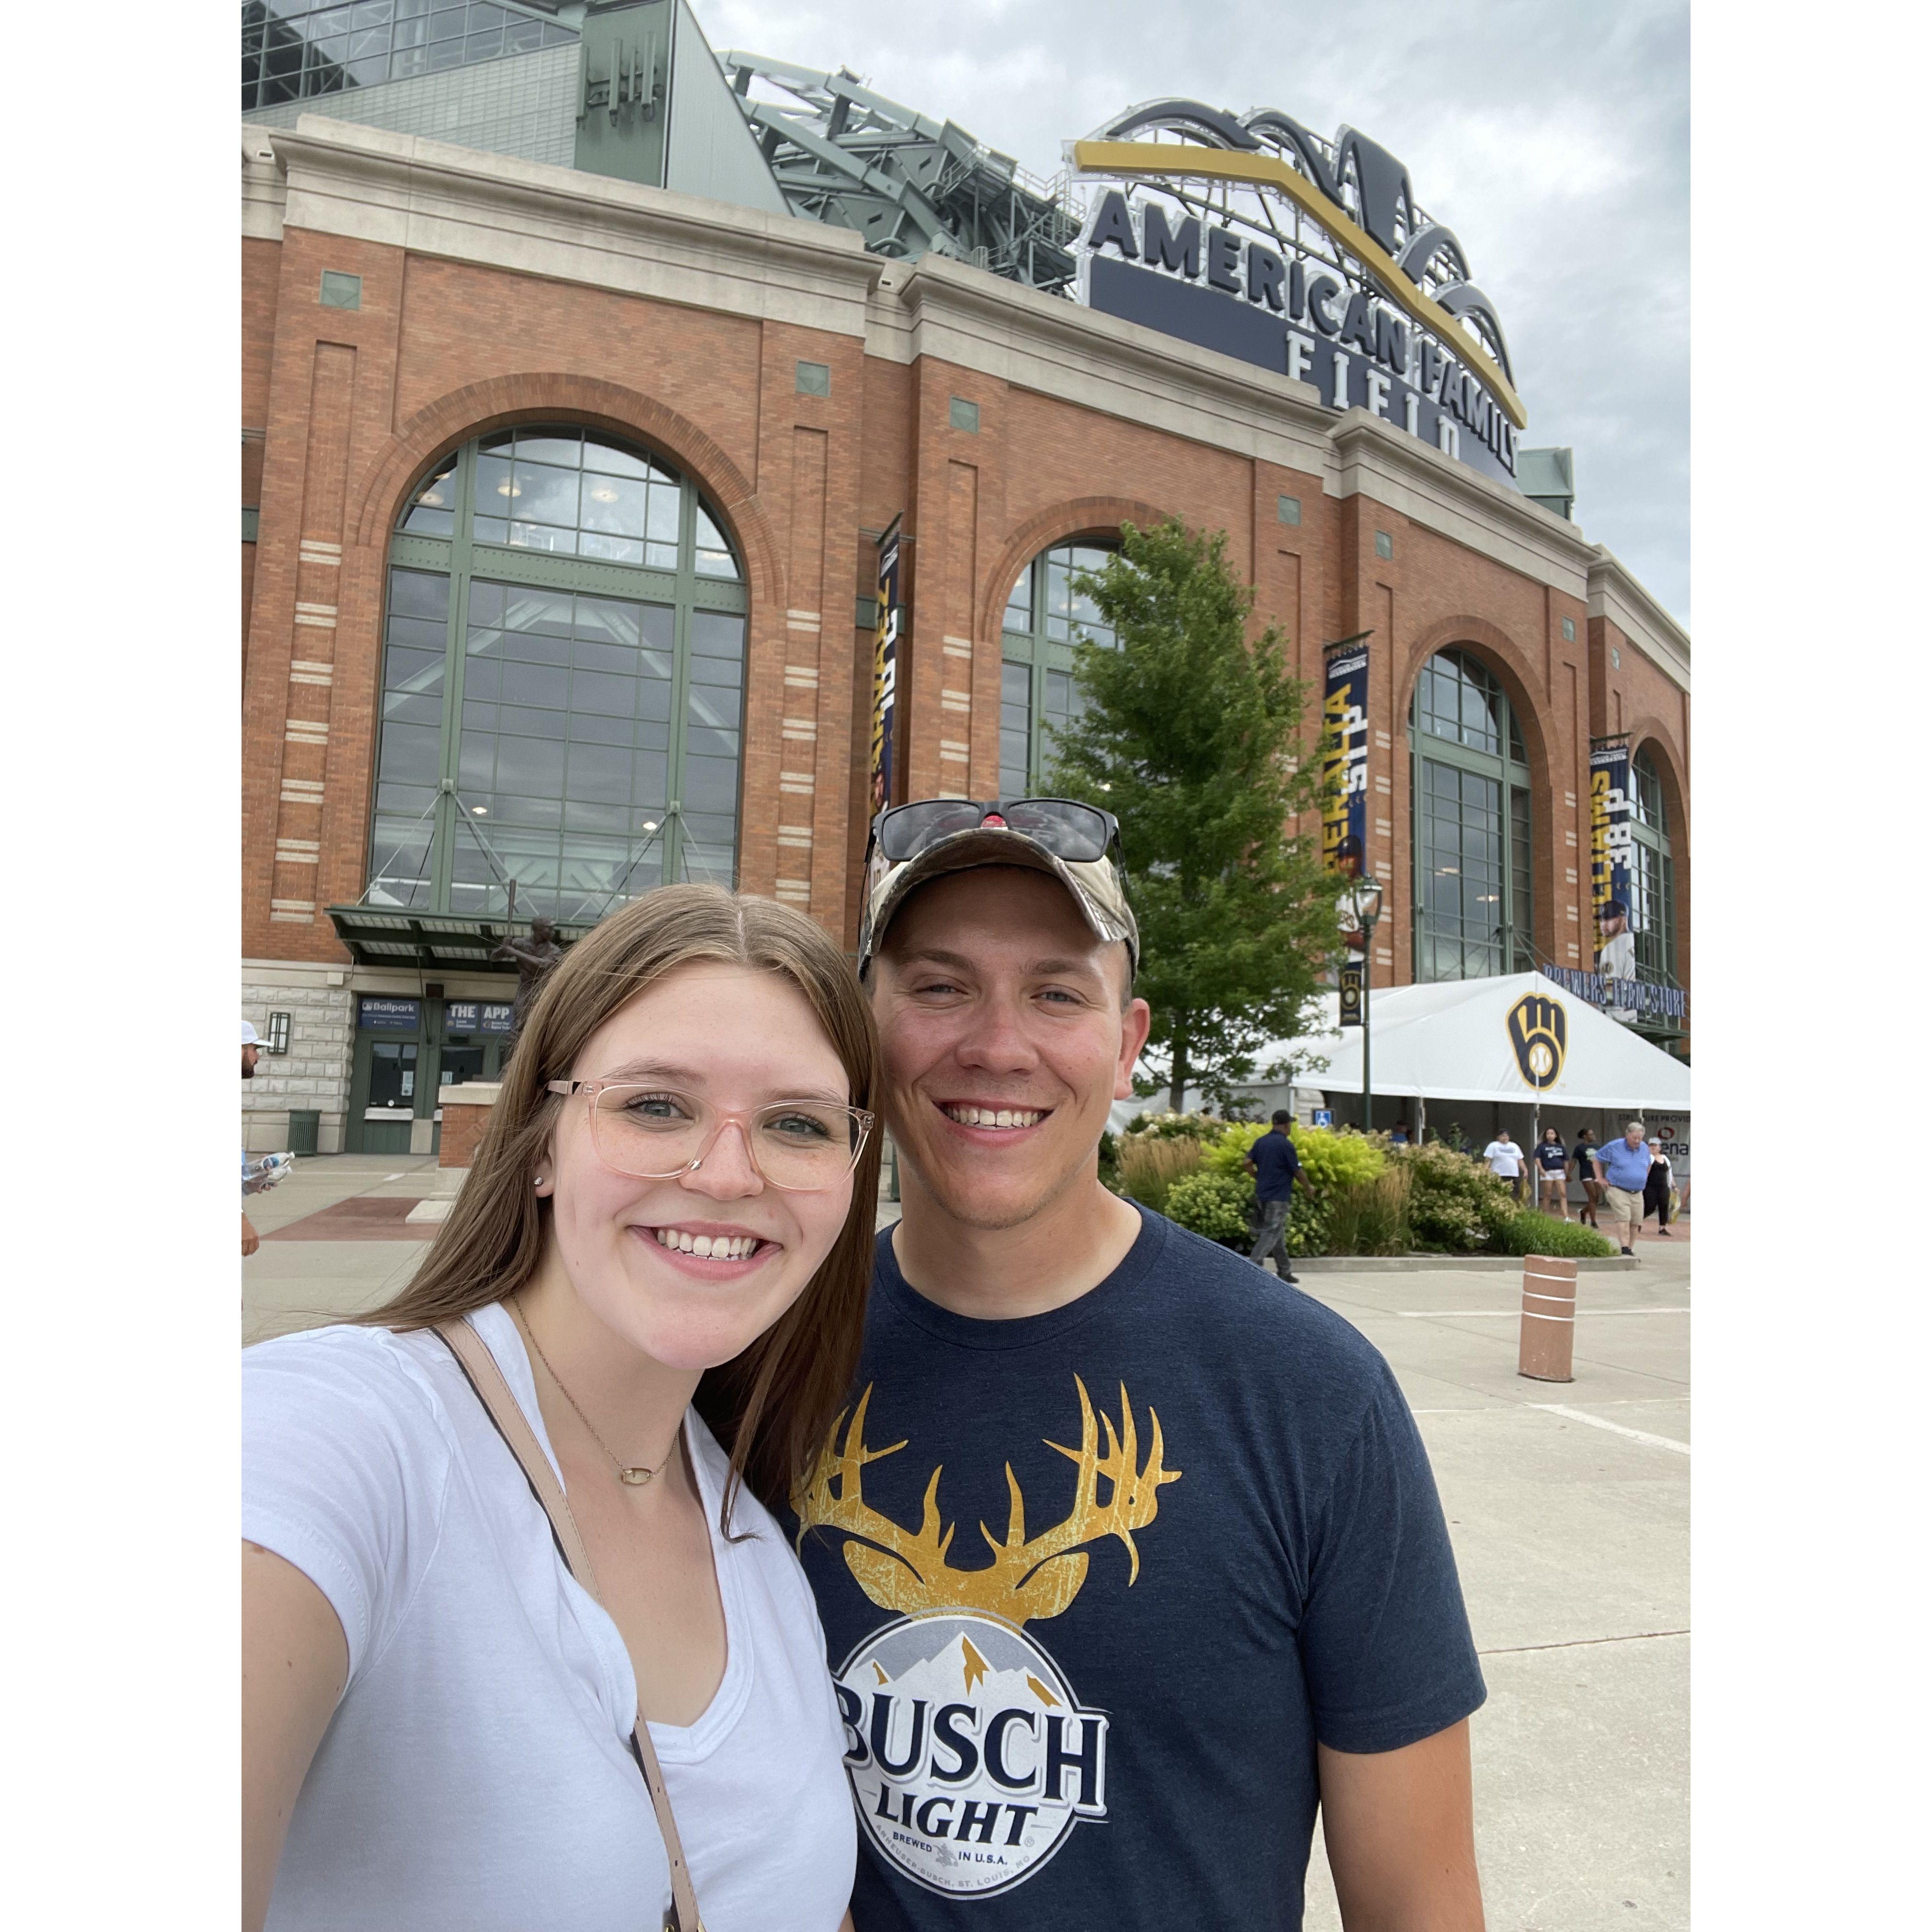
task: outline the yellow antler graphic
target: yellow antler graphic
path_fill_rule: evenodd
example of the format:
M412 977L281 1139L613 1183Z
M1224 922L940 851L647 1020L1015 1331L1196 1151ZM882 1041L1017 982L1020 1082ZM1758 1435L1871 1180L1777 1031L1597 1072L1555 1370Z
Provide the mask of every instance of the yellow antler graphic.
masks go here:
M940 1524L937 1492L944 1465L934 1468L925 1492L920 1528L916 1534L866 1504L862 1495L862 1468L907 1446L904 1442L874 1451L864 1446L864 1420L872 1391L869 1385L850 1414L837 1418L812 1476L794 1501L801 1530L821 1526L844 1532L847 1567L874 1604L906 1614L948 1607L983 1611L1016 1625L1059 1615L1074 1600L1088 1572L1084 1546L1114 1535L1124 1544L1130 1557L1130 1585L1138 1577L1139 1555L1132 1534L1155 1520L1160 1487L1178 1479L1181 1472L1162 1468L1163 1442L1158 1417L1150 1408L1151 1448L1143 1468L1130 1396L1121 1384L1122 1428L1095 1413L1084 1382L1076 1376L1082 1418L1080 1448L1047 1443L1078 1467L1073 1509L1063 1522L1030 1540L1025 1537L1024 1497L1009 1462L1010 1522L1004 1543L980 1525L994 1558L986 1568L962 1570L946 1560L954 1526ZM1100 1424L1105 1424L1108 1447L1103 1455L1099 1444ZM1108 1500L1100 1502L1102 1481L1108 1484Z

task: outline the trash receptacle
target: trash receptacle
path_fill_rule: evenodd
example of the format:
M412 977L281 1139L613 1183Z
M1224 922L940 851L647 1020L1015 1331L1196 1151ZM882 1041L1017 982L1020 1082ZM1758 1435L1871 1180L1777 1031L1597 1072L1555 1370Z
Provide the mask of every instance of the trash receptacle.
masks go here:
M288 1116L287 1150L297 1155L314 1155L318 1151L320 1110L291 1110Z

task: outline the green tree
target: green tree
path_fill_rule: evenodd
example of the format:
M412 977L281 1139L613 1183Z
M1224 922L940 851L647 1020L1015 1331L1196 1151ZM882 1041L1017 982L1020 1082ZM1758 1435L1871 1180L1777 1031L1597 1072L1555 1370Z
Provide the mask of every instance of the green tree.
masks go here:
M1083 643L1076 652L1075 680L1085 708L1057 737L1052 784L1064 794L1105 806L1117 814L1142 945L1138 990L1153 1010L1150 1051L1165 1057L1171 1108L1193 1084L1224 1106L1232 1086L1254 1076L1256 1050L1302 1031L1318 976L1338 952L1336 880L1320 865L1318 841L1288 833L1295 817L1318 808L1322 792L1318 744L1302 742L1306 688L1284 668L1285 638L1271 625L1251 641L1246 634L1255 595L1228 567L1226 533L1194 534L1172 520L1148 530L1125 526L1122 549L1102 569L1078 579L1118 636L1118 650Z

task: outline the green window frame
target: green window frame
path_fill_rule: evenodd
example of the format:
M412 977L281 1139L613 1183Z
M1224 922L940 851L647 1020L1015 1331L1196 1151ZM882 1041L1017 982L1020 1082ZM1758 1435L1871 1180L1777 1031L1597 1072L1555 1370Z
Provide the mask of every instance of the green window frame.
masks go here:
M1023 570L1010 591L1003 622L999 790L1002 796L1016 797L1039 791L1046 783L1054 733L1077 716L1082 706L1072 676L1076 643L1084 640L1114 649L1118 640L1090 599L1076 592L1072 580L1078 572L1100 570L1119 547L1115 542L1089 541L1058 544L1040 554Z
M1520 724L1496 674L1470 652L1454 649L1436 654L1423 668L1412 698L1408 731L1412 761L1412 847L1414 884L1414 974L1418 983L1534 970L1534 822L1530 773Z
M1666 986L1677 986L1674 878L1670 827L1661 776L1647 743L1639 749L1632 761L1634 808L1632 816L1634 907L1636 964L1640 979Z
M739 848L747 595L732 542L693 482L646 449L568 424L524 426L473 440L443 460L413 490L392 537L366 902L481 918L506 916L513 880L518 916L583 922L658 884L688 878L735 885Z

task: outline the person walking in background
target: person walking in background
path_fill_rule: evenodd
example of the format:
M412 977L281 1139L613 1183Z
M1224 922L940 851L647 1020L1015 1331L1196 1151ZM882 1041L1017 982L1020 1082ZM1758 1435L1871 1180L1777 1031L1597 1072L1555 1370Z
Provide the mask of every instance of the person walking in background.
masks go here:
M1546 1128L1536 1150L1539 1205L1547 1210L1552 1206L1563 1220L1568 1221L1567 1197L1568 1156L1558 1127Z
M1586 1200L1580 1210L1579 1223L1594 1228L1599 1227L1598 1210L1604 1196L1604 1184L1598 1177L1595 1163L1598 1150L1594 1132L1588 1127L1580 1127L1572 1156L1576 1178L1583 1189Z
M254 1078L262 1042L254 1024L244 1020L241 1022L241 1076L244 1081ZM266 1177L257 1166L253 1172L245 1146L241 1154L242 1198L266 1190L280 1177L272 1172ZM245 1259L257 1252L260 1239L244 1208L242 1215L242 1256Z
M1288 1131L1292 1116L1286 1110L1276 1108L1272 1116L1270 1130L1256 1140L1243 1164L1256 1178L1256 1199L1262 1213L1260 1230L1250 1258L1259 1266L1273 1255L1281 1280L1297 1286L1287 1244L1287 1229L1294 1180L1300 1172L1300 1162Z
M1524 1197L1524 1159L1522 1148L1514 1142L1507 1126L1499 1128L1496 1137L1484 1148L1482 1157L1492 1174L1508 1181L1514 1195L1520 1203Z
M1672 1166L1663 1150L1660 1137L1653 1136L1647 1141L1651 1163L1645 1183L1643 1198L1643 1215L1655 1214L1658 1220L1658 1232L1661 1236L1670 1238L1670 1199L1672 1183Z
M1624 1256L1633 1256L1634 1240L1644 1216L1644 1191L1648 1179L1652 1158L1642 1121L1629 1120L1623 1137L1598 1150L1594 1161L1598 1178L1605 1184L1604 1199L1610 1213L1613 1234Z
M1391 1145L1406 1146L1411 1144L1412 1138L1408 1125L1406 1120L1399 1120L1390 1130L1389 1137Z

